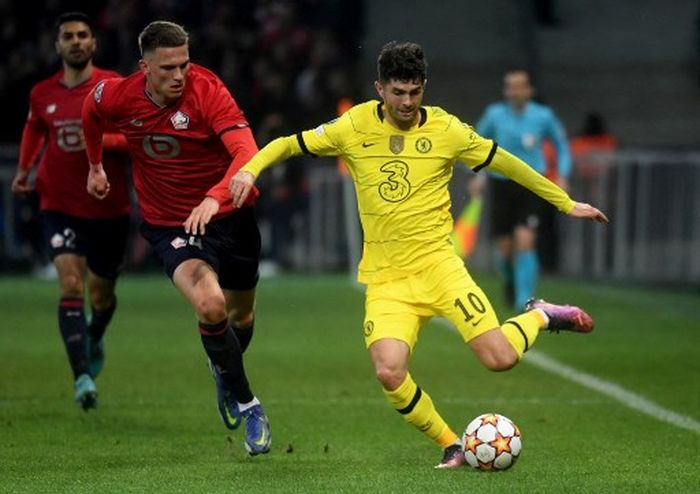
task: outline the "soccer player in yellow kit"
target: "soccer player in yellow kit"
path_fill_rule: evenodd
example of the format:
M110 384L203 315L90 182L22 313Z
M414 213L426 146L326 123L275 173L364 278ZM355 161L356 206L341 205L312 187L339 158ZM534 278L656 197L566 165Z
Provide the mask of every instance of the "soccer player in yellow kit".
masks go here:
M426 80L426 62L419 44L390 42L382 49L378 61L378 80L374 85L382 101L370 101L355 106L336 120L292 136L277 138L262 149L232 178L230 188L235 206L243 203L258 176L266 167L303 153L318 156L343 156L355 184L359 211L364 234L364 253L358 269L358 281L367 285L364 330L365 341L378 378L390 403L405 419L445 450L438 468L455 468L465 462L458 436L439 415L429 395L416 384L407 369L421 327L434 315L450 320L483 365L496 372L514 367L543 329L587 332L593 329L593 320L578 307L549 304L541 300L530 301L527 311L500 324L488 298L474 282L451 244L452 221L448 186L456 161L464 162L475 171L487 167L522 184L570 216L608 222L603 212L587 204L572 201L565 192L490 140L480 137L472 128L438 107L421 106ZM201 232L218 208L216 201L203 200L184 223L187 232Z

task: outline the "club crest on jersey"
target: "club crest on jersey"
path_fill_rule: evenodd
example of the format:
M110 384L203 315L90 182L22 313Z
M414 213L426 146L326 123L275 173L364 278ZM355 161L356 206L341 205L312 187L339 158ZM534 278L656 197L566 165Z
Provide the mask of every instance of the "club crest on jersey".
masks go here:
M104 80L97 85L96 86L94 92L94 100L98 103L100 103L103 95L104 87Z
M390 138L389 146L392 153L395 154L400 154L404 149L404 136L398 135L391 135Z
M49 104L46 109L47 114L51 114L55 112L57 108L57 105L55 104Z
M190 118L188 115L178 110L170 119L171 122L175 130L185 130L189 127Z
M432 144L430 140L426 137L421 137L415 142L415 147L417 151L424 154L429 152L432 148Z

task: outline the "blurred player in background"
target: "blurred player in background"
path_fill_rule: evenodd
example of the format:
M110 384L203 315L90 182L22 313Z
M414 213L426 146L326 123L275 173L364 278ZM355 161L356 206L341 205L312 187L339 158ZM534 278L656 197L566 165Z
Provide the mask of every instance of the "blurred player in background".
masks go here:
M230 429L238 428L243 417L246 423L246 447L251 455L269 452L270 436L268 420L259 401L251 391L244 368L242 355L252 338L254 321L254 306L260 250L260 236L252 207L257 194L239 207L233 207L228 187L231 176L256 153L257 147L245 117L220 79L206 68L190 63L187 33L180 25L157 20L148 25L138 37L141 52L140 71L126 78L108 80L97 86L86 100L83 111L83 122L90 165L88 189L94 196L106 200L111 193L111 179L102 164L102 135L105 124L113 124L126 136L133 164L135 186L144 221L141 231L163 261L166 273L195 310L200 334L217 386L217 404L223 422ZM183 222L199 203L216 203L220 210L205 232L191 234L183 228Z
M545 174L546 162L543 150L543 139L549 139L556 149L558 169L558 185L568 191L568 179L572 168L570 152L564 129L551 108L532 101L534 90L528 73L522 69L506 72L504 79L504 101L489 105L477 124L476 129L480 135L493 139L501 146L528 164L538 173ZM499 274L505 279L506 300L517 310L522 310L528 300L534 296L539 273L539 262L536 248L538 227L547 204L512 180L497 173L491 173L489 187L491 194L492 216L490 225L496 241L496 262ZM483 186L483 179L476 179Z
M234 205L242 205L254 188L255 179L265 168L295 155L342 156L355 183L360 217L364 234L364 249L357 280L367 285L364 327L365 341L378 378L390 403L404 418L444 450L439 468L457 467L465 462L459 438L440 416L428 394L416 385L407 367L422 326L434 315L450 319L482 364L495 372L515 366L525 351L533 345L541 329L587 332L594 326L590 317L579 308L532 301L527 312L507 320L502 326L483 291L473 281L451 243L452 222L448 185L457 159L477 171L486 167L504 174L532 190L571 216L608 221L595 207L571 200L566 193L495 143L476 134L473 129L439 108L421 106L426 80L427 64L419 44L391 42L382 49L378 62L378 80L374 85L382 101L370 101L357 105L337 119L307 131L272 141L235 175L230 186ZM185 225L195 231L202 231L217 209L213 203L194 209Z
M19 196L33 191L29 175L34 162L45 146L36 178L36 188L40 197L41 220L49 256L57 269L60 291L58 315L59 326L74 376L75 398L85 410L96 407L97 392L94 379L102 369L104 356L103 336L116 308L115 286L126 247L130 211L125 156L106 155L104 165L112 177L113 192L108 200L100 201L88 195L85 185L89 168L83 138L81 111L85 97L103 79L118 77L117 73L94 67L92 59L97 46L93 22L84 13L72 12L61 15L57 20L55 48L62 61L62 70L35 85L30 94L30 110L22 135L18 168L12 184L12 191ZM106 149L125 149L126 141L121 134L106 133L103 144ZM86 319L83 298L86 287L91 307L91 316Z

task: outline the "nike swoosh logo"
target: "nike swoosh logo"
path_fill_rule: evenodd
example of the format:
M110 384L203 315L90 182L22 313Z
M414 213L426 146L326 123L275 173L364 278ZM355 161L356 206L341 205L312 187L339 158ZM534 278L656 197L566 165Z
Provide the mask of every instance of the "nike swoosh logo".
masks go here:
M260 439L255 441L255 444L259 446L263 446L266 444L267 438L267 429L265 428L262 429L262 434L260 438Z
M372 146L376 144L377 143L369 143L363 142L362 145L363 148L367 148Z
M485 316L481 318L476 321L471 323L473 327L477 325L483 320Z
M240 418L240 416L235 416L231 414L227 406L225 409L227 417L232 424L235 424L239 422Z

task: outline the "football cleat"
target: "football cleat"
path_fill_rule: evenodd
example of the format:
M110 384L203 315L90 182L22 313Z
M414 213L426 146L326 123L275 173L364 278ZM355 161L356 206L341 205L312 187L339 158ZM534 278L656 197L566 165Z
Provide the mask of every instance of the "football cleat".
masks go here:
M585 333L591 332L594 327L594 323L591 317L584 311L577 306L551 304L541 299L530 299L525 306L525 311L540 309L548 316L549 322L546 329L558 332L562 330Z
M102 369L104 364L104 342L101 338L97 343L90 338L88 338L88 371L90 376L94 379L98 376Z
M443 457L440 463L433 468L440 469L445 469L456 468L466 463L466 459L463 452L461 444L454 444L444 449Z
M238 403L232 391L227 388L220 375L210 360L208 360L208 365L216 384L217 400L217 408L220 416L224 424L228 429L233 430L237 429L241 423L241 416Z
M261 405L257 404L246 410L241 413L246 423L246 427L245 448L252 457L259 454L265 454L269 452L271 440L269 422L265 414Z
M89 374L85 373L79 376L74 383L75 391L75 401L81 405L82 409L86 411L97 407L97 389L92 379Z

